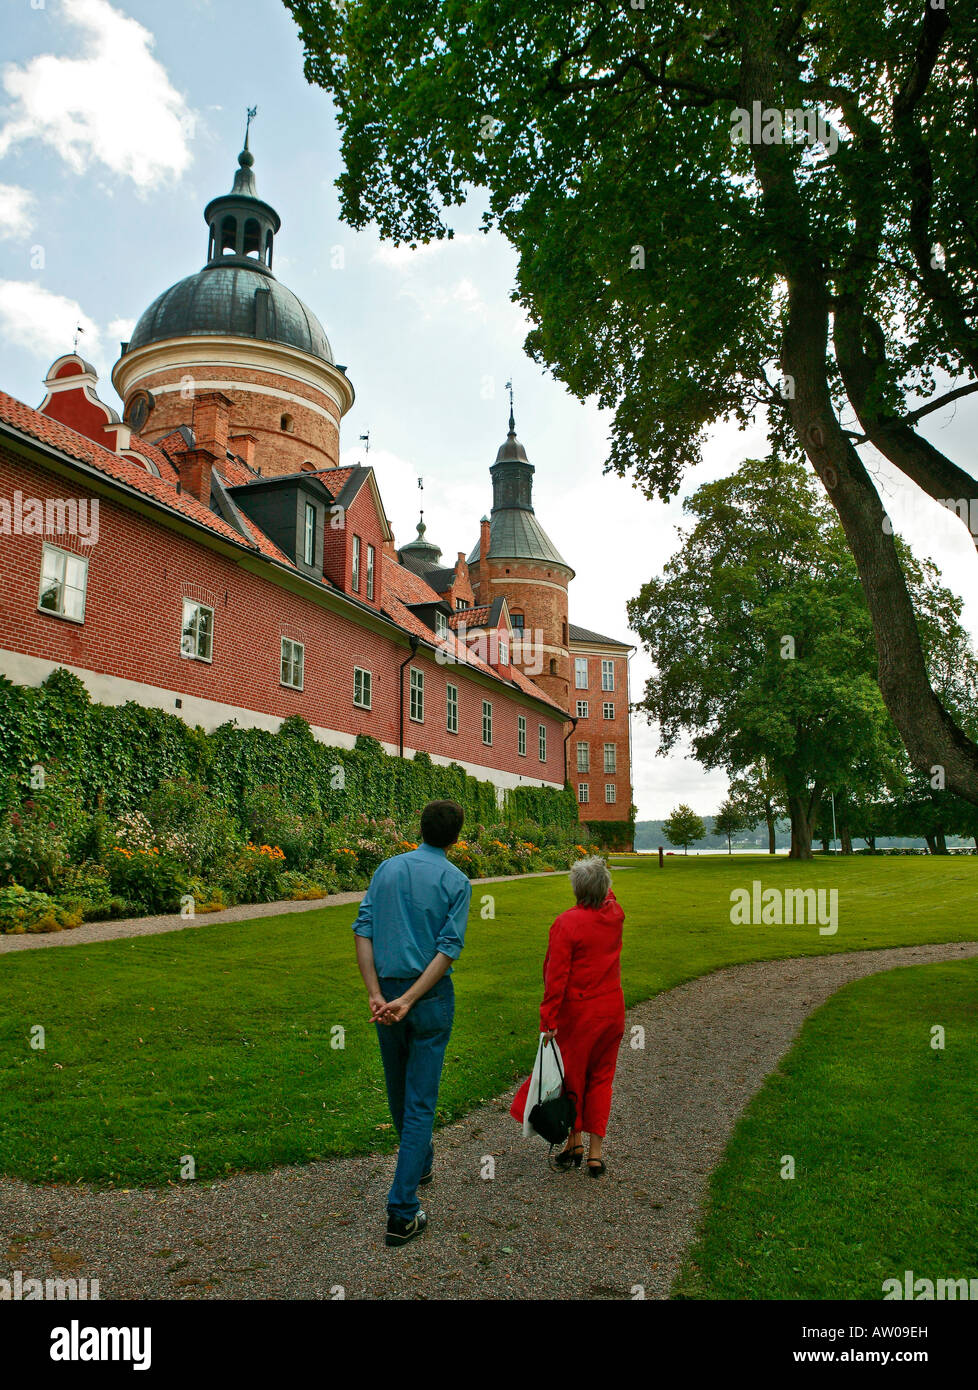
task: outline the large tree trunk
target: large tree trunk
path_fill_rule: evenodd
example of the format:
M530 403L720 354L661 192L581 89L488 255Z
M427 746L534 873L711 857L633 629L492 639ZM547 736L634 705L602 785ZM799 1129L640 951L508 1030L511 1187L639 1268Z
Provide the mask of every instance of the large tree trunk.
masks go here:
M769 802L766 807L765 817L768 834L768 852L771 856L776 854L776 825L774 813ZM976 837L976 846L978 846L978 837Z
M934 837L936 844L935 853L945 855L949 853L946 842L946 832L942 829L938 829L935 833Z
M933 855L938 853L936 836L929 834L924 836L928 852Z
M978 746L963 734L937 698L930 685L913 606L881 501L860 457L837 421L828 383L829 298L824 267L796 184L793 165L784 147L759 143L750 146L767 214L783 231L780 267L788 284L787 313L781 351L781 367L792 388L788 403L795 432L840 519L861 580L873 624L878 657L878 680L882 696L914 765L929 776L934 768L943 767L947 789L978 805ZM741 92L747 106L756 98L766 106L777 107L776 93L768 87L776 59L766 47L767 37L759 31L754 35L755 51L745 51Z
M841 844L841 851L843 855L852 855L853 851L851 835L848 829L843 827L839 832Z
M789 793L787 801L791 825L791 845L788 858L797 859L812 859L812 840L818 808L817 800L812 806L812 798L809 794L794 795Z

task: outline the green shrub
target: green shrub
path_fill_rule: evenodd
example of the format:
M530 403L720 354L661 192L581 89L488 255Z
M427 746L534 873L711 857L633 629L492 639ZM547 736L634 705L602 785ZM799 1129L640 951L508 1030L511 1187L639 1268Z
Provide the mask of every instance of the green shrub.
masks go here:
M82 921L82 914L59 903L45 893L28 890L17 883L0 888L0 933L15 934L53 932L77 927Z
M173 913L179 910L182 898L187 891L188 881L180 864L168 854L160 853L156 848L134 849L118 846L110 852L108 867L113 894L124 899L138 911L149 914Z

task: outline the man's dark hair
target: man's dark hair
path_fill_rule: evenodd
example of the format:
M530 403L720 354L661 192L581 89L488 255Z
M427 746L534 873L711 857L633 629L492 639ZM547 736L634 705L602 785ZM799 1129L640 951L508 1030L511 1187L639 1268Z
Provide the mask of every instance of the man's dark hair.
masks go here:
M421 834L426 843L435 847L446 849L457 841L464 821L464 811L460 805L450 800L428 802L421 814Z

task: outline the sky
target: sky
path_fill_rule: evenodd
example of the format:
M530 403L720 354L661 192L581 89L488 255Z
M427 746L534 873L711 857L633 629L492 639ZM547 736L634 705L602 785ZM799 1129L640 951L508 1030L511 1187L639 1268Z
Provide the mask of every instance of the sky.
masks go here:
M411 251L342 225L338 211L339 140L328 93L306 84L295 23L277 0L5 0L4 59L0 68L0 388L33 406L40 403L45 370L74 342L99 371L101 398L119 407L108 375L139 314L169 285L200 268L206 257L205 203L231 186L248 106L258 106L250 140L259 194L278 210L283 224L276 241L275 273L317 313L356 390L357 400L343 422L341 463L372 463L398 544L413 538L422 498L428 534L451 560L477 543L479 518L491 508L490 467L508 426L507 379L514 383L517 432L535 468L534 503L540 522L577 574L569 589L571 622L637 644L627 625L626 603L675 551L683 496L767 450L763 430L719 427L678 500L648 501L625 479L603 474L611 415L572 397L522 352L528 323L512 295L516 255L501 236L479 232L480 202L454 216L455 238ZM950 588L966 597L965 620L978 632L978 604L973 601L976 550L960 524L869 451L865 456L898 528L918 555L934 558ZM657 757L656 729L633 715L634 794L640 819L665 817L681 801L712 817L726 792L726 778L680 753ZM925 433L973 473L978 406L962 403L932 416ZM631 698L639 698L651 664L639 649L631 661ZM369 433L369 461L359 436Z

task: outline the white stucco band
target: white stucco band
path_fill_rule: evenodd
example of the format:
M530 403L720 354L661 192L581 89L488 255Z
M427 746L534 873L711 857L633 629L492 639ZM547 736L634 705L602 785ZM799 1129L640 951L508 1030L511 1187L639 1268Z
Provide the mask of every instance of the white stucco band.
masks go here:
M0 673L16 684L39 685L53 670L63 667L80 678L95 702L108 705L120 705L129 701L175 714L189 725L200 725L207 733L232 720L244 728L261 728L275 733L283 721L280 717L225 704L58 662L0 649ZM539 786L562 790L562 784L528 777L431 753L431 762L446 767L455 761L469 775L491 783L497 788L497 800L506 790L522 786ZM345 748L355 747L356 735L311 724L314 737L324 744ZM381 742L385 752L395 754L399 751L394 743ZM406 756L413 757L417 750L405 747ZM176 700L181 700L181 709L176 708Z

